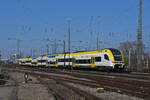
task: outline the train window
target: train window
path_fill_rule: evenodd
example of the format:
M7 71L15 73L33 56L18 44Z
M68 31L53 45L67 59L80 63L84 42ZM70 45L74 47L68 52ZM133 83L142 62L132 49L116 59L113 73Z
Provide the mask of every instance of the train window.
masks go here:
M26 61L26 63L30 63L32 61Z
M72 59L70 57L69 62L72 62Z
M113 55L121 55L121 52L119 50L115 49L109 49L112 51Z
M41 62L46 62L46 60L38 60L38 62L43 63Z
M80 60L76 60L76 63L80 62L78 61Z
M72 62L72 59L70 58L71 59L67 58L66 59L62 59L61 62Z
M53 58L50 56L48 56L48 58Z
M32 64L36 64L36 62L32 62Z
M58 62L64 62L64 59L58 59Z
M46 60L41 60L41 62L46 62Z
M54 64L56 63L51 61L49 62L47 63L49 64Z
M98 62L100 62L101 61L101 57L95 57L95 61Z
M91 63L90 59L83 59L81 60L76 60L76 63L81 64L90 64Z
M104 57L104 59L109 60L109 58L107 54L105 54Z
M65 62L69 62L69 59L67 58L66 57Z
M122 61L122 56L120 55L114 55L114 59L117 61Z
M48 58L55 58L55 56L48 56Z
M91 60L89 58L88 61L89 65L91 62Z

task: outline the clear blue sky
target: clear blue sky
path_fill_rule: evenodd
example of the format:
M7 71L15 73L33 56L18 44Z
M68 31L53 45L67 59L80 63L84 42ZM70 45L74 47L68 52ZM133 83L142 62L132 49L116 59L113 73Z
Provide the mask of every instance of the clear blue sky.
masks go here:
M3 57L5 59L8 53L16 53L16 41L8 40L8 38L12 38L16 37L21 39L21 47L20 45L21 50L25 52L25 54L29 54L31 48L36 49L38 54L40 47L41 49L45 48L45 41L41 41L47 38L54 39L56 38L62 40L64 39L67 40L67 19L70 18L72 19L71 24L71 40L77 41L80 40L84 41L84 43L80 43L71 42L72 46L86 46L85 42L89 42L88 46L89 48L89 43L93 49L96 47L96 36L99 31L99 41L102 41L100 48L113 47L118 47L120 43L127 40L132 41L136 40L137 27L138 23L138 0L0 0L0 35L1 33L0 42L0 50L2 51ZM150 42L150 38L148 37L150 33L150 0L143 0L143 39L146 46L150 46L147 42ZM90 34L91 30L94 33ZM113 35L109 35L112 33L113 31Z

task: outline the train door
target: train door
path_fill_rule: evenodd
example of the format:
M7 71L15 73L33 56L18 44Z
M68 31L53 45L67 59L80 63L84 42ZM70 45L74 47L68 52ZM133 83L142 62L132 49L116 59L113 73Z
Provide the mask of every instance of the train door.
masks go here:
M29 59L30 62L30 66L32 66L32 59Z
M105 66L110 66L110 59L108 55L109 54L104 54L104 62Z
M93 55L91 58L91 67L94 68L95 66L95 57Z
M39 64L41 67L42 65L42 56L39 61L40 61Z
M38 68L39 64L38 65L39 61L37 57L36 59L36 65Z
M72 59L72 66L75 67L76 65L75 64L76 60L74 56Z
M57 68L58 66L58 58L56 58L56 62L55 63Z
M46 67L48 67L48 59L46 59Z

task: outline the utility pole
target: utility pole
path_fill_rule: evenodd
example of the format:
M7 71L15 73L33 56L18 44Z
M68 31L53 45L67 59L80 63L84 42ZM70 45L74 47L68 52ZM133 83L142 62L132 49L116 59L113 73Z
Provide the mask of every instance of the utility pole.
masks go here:
M97 38L97 51L99 47L98 46L99 45L98 40L98 36Z
M57 49L56 38L54 41L54 53L56 54L57 53Z
M49 53L49 40L50 42L49 38L44 39L42 40L45 41L45 45L46 43L45 48L45 54L48 55Z
M1 58L2 54L0 49L0 72L1 70L2 65L1 67L2 63ZM0 73L1 75L1 71Z
M66 57L65 48L65 40L63 40L63 44L64 50L64 69L66 67L65 62L65 55Z
M2 65L1 56L2 56L1 51L0 49L0 77L2 74L2 68L1 70Z
M88 51L88 42L85 42L85 51Z
M137 70L140 71L142 70L142 51L143 53L142 48L142 0L139 0L139 12L138 21L138 25L137 38Z
M130 59L131 55L130 57L131 53L131 49L129 49L129 56L128 54L129 58L129 64L128 64L130 71L131 69L131 64Z
M63 47L64 51L63 49L64 53L66 52L65 49L66 48L65 45L65 40L63 40Z
M147 57L147 68L149 68L149 54Z
M92 30L93 26L93 22L94 18L95 17L91 16L89 26L89 37L90 35L89 40L90 38L89 46L89 50L92 50L92 42L93 38L92 40L93 34L93 28Z
M1 55L2 57L1 51L0 49L0 62L1 60Z
M30 57L33 57L33 49L31 47L30 52Z
M99 39L97 34L97 51L99 48Z
M36 50L34 49L32 49L32 57L35 57L35 54Z
M46 47L46 52L48 56L49 53L49 44L47 42Z
M68 46L69 58L69 67L71 67L70 64L70 25L71 19L66 20L68 21Z
M20 40L18 39L16 39L17 43L17 48L18 58L20 55Z

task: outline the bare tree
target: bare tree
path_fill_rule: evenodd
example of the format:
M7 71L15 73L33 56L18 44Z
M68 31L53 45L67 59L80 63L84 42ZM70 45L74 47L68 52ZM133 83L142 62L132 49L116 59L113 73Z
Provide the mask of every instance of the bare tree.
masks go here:
M122 52L124 56L125 60L126 67L127 65L129 67L130 64L131 68L132 69L136 69L137 65L137 59L136 61L137 57L137 54L136 49L137 45L136 41L129 41L131 42L127 41L126 42L120 43L120 47L119 48ZM144 50L145 52L145 46L142 42L143 52L143 65L145 60L144 58L145 56Z

